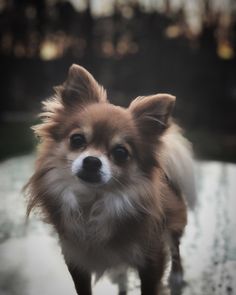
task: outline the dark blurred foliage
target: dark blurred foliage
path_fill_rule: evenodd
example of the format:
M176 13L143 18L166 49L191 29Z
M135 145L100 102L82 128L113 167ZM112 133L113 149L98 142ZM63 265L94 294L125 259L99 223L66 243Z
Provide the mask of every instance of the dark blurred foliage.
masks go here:
M95 18L91 11L92 1L85 1L85 9L77 10L69 1L0 0L0 63L1 91L0 112L1 130L5 135L3 145L7 146L7 153L0 148L2 155L9 154L14 145L14 122L18 127L20 122L32 121L33 114L39 111L40 101L53 93L52 87L65 80L69 65L76 63L83 65L108 89L109 99L114 103L127 106L133 97L160 92L168 92L177 96L175 117L187 131L187 135L193 142L198 156L236 161L236 59L235 55L236 45L236 25L234 12L226 13L212 10L208 1L203 1L201 22L199 31L191 29L186 20L186 14L183 8L172 11L170 1L165 1L164 10L151 9L145 10L137 1L115 1L112 14ZM23 127L17 140L22 142L22 150L26 150L25 146L30 147L28 133Z

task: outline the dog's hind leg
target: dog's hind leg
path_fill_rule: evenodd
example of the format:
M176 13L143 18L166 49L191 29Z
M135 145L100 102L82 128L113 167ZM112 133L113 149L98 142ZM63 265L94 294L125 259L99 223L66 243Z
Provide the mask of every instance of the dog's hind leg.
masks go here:
M127 268L125 267L121 267L115 270L110 271L109 276L111 281L118 286L118 294L121 295L126 295L127 293L127 287L128 281Z
M179 247L182 234L183 233L178 233L174 232L171 236L172 241L171 254L171 262L172 262L170 275L169 280L170 287L171 289L171 293L172 295L176 295L181 294L181 290L185 284L183 277L183 270L180 253Z
M125 271L121 274L120 274L118 282L119 294L120 295L126 295L127 293L127 271Z

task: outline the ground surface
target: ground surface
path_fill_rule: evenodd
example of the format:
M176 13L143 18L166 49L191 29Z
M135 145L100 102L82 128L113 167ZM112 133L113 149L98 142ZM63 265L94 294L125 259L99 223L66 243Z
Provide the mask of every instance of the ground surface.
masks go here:
M0 295L62 295L66 294L75 295L73 284L68 273L59 249L56 236L49 227L45 226L34 217L26 227L25 225L25 205L20 190L32 171L33 163L33 156L24 156L7 160L0 164ZM181 295L209 295L213 294L222 295L229 295L236 294L236 165L213 162L197 162L196 167L197 188L199 199L199 206L197 210L189 213L189 221L184 238L182 242L181 251L184 262L186 286L182 291ZM95 295L113 295L117 294L116 286L112 284L106 278L95 285ZM139 284L134 274L130 272L129 283L129 295L139 295Z

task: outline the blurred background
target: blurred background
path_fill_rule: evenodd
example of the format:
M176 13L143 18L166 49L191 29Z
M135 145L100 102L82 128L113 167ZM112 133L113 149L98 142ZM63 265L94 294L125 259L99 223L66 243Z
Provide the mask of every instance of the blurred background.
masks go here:
M236 103L236 0L47 0L0 0L0 83L1 87L0 112L0 295L52 295L75 294L72 282L62 258L56 236L50 227L42 224L36 216L32 216L27 225L25 223L25 203L20 191L33 171L36 141L29 127L38 122L37 116L41 108L41 101L53 95L53 86L60 84L66 79L69 66L73 63L78 63L87 68L108 91L108 96L111 102L124 106L137 96L163 92L171 93L177 97L177 101L174 116L178 123L184 128L186 137L192 141L195 154L196 186L200 204L195 211L189 213L189 222L180 248L184 262L186 286L183 290L175 290L172 295L231 295L236 294L236 238L235 234L236 222L235 214L236 202ZM117 295L117 288L106 280L95 285L95 295ZM139 282L131 272L129 278L129 295L139 295Z
M109 98L112 102L126 106L135 96L163 92L172 93L178 97L174 116L186 131L188 137L192 140L197 157L236 162L236 51L236 2L232 0L74 0L67 1L63 0L0 0L0 69L1 85L0 120L1 128L0 155L2 159L17 153L25 153L32 150L34 144L29 126L34 122L37 114L40 110L40 102L53 93L52 87L61 83L65 80L69 66L74 62L85 66L108 91Z

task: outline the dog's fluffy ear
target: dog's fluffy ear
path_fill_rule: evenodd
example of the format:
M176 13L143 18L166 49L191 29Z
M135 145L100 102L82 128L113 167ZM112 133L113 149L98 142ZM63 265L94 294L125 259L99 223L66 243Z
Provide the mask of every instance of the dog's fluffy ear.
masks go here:
M167 94L157 94L153 95L144 97L139 97L132 101L129 107L130 111L131 111L139 129L143 135L148 137L152 136L159 135L169 126L169 119L173 108L175 103L175 97L171 95Z
M64 105L68 106L81 105L99 102L106 102L107 99L106 92L102 86L98 84L98 83L90 73L86 69L78 65L74 64L70 67L67 79L62 86L55 87L56 92L58 93L61 98Z

